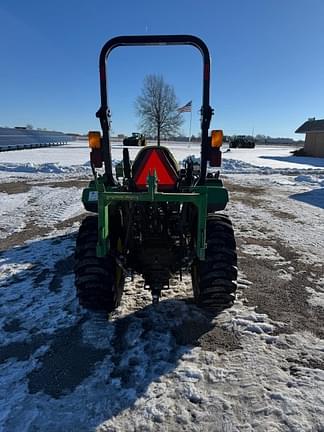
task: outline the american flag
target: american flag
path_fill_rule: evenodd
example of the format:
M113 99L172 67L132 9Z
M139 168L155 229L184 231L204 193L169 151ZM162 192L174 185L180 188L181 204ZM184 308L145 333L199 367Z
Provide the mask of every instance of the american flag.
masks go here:
M189 101L187 104L177 109L178 112L180 113L187 112L191 112L192 108L192 101Z

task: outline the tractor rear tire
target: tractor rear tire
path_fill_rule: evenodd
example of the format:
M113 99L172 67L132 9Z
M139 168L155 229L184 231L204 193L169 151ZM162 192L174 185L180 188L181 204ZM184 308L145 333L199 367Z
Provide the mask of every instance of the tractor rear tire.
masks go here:
M207 220L206 235L207 241L207 245L205 261L195 260L191 268L192 282L195 301L200 306L211 311L220 311L233 305L235 298L235 293L237 286L236 282L237 278L237 264L236 243L232 224L229 218L223 214L209 214Z
M98 216L89 216L84 219L80 227L76 242L75 263L75 282L79 304L83 307L90 310L99 311L111 312L119 306L121 300L125 278L123 272L111 255L104 258L98 258L96 254L96 250L98 234Z

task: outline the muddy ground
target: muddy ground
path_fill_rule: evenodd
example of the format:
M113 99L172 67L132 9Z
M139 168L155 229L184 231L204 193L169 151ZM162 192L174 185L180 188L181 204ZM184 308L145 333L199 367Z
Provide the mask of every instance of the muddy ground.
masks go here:
M307 263L307 255L289 244L289 238L280 238L272 232L271 224L267 227L267 221L256 228L253 213L245 212L240 219L240 225L236 230L236 234L239 257L239 268L252 283L249 289L245 291L246 301L251 305L255 305L258 311L266 314L272 319L285 324L277 331L292 332L299 330L309 330L320 338L324 338L324 315L322 307L313 306L307 301L310 297L307 287L316 285L323 276L324 272L324 266L319 257L318 263ZM270 218L275 217L282 223L289 224L289 222L296 219L296 215L292 212L279 210L270 203L268 198L269 192L266 188L241 185L227 180L226 184L229 189L233 208L237 202L243 203L252 209L259 207L267 210ZM254 256L244 253L245 245L258 245L265 249L271 246L279 255L281 260L274 260L259 256ZM253 237L249 235L252 224L254 228ZM288 272L289 278L284 277ZM241 216L236 214L235 219Z

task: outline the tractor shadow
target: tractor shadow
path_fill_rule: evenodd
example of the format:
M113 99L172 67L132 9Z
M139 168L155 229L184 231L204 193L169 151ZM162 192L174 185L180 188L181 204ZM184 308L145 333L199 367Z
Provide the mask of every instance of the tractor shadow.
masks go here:
M310 191L295 194L291 195L290 196L289 198L297 200L313 206L320 207L318 208L324 209L324 188L317 188Z
M315 167L320 167L324 168L324 160L323 158L307 156L295 156L291 155L293 156L260 156L260 159L271 160L276 160L276 161L292 163L304 165L311 165Z
M5 318L0 333L2 342L0 360L1 364L13 371L22 368L17 382L3 381L4 388L14 386L26 389L25 399L13 399L6 424L9 430L13 430L14 421L32 414L33 404L37 404L37 412L32 425L37 430L41 427L43 418L47 418L49 424L56 425L56 430L65 430L65 424L73 425L73 430L88 430L133 406L139 398L145 397L149 386L154 383L158 386L165 375L172 374L183 357L199 345L205 351L221 352L240 348L239 341L234 333L217 325L217 317L207 313L197 307L189 300L169 299L163 300L157 305L147 305L138 309L136 301L144 293L134 285L132 294L126 296L121 307L109 320L104 315L87 312L79 308L74 294L73 261L74 234L59 237L45 238L0 253L0 312ZM64 418L58 419L56 409L64 403ZM29 268L20 270L17 266L29 263ZM7 271L12 267L14 271Z
M29 395L45 394L50 397L49 404L56 400L60 400L68 411L74 412L75 420L83 417L85 422L93 421L93 414L89 408L95 404L102 405L106 410L96 418L97 425L114 417L126 409L133 407L137 400L142 397L150 397L146 392L152 383L158 384L168 374L170 380L180 360L196 346L215 352L238 349L240 345L235 335L228 330L216 328L212 321L212 316L207 315L191 304L181 300L163 300L158 306L149 305L144 308L109 322L103 315L88 313L82 316L76 325L57 332L51 341L48 350L39 360L38 366L27 375ZM74 400L78 400L77 406Z

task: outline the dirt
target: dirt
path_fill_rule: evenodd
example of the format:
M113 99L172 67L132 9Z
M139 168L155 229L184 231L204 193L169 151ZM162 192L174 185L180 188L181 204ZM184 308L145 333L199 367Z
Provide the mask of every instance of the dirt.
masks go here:
M322 308L311 306L308 301L310 295L305 288L315 284L324 272L323 266L316 267L302 262L299 255L279 238L274 237L271 232L262 227L259 231L267 234L268 239L245 237L238 237L239 255L239 267L246 277L252 283L243 293L248 303L252 306L256 306L258 312L265 313L272 319L284 323L278 327L278 331L288 333L297 330L307 330L320 337L324 337L324 314ZM198 322L188 319L183 328L176 327L172 331L178 344L200 346L205 350L215 351L221 349L231 350L238 349L240 345L235 334L212 325L206 317L206 321ZM234 184L227 181L232 200L241 201L250 206L260 205L267 206L266 189ZM53 228L39 226L29 223L23 231L12 234L1 241L0 250L5 250L22 244L26 241L49 234ZM32 186L69 187L83 187L89 182L82 180L70 180L59 182L39 182L31 184L25 182L9 183L0 183L0 190L9 193L22 193L28 191ZM242 246L251 244L274 248L284 260L283 262L249 255L243 251ZM73 258L69 258L68 262L57 262L57 275L53 276L50 286L54 291L59 290L61 277L66 271L70 271ZM63 229L81 221L87 215L85 214L62 221L55 226L56 229ZM266 208L279 218L288 220L296 218L292 214L271 208ZM293 267L290 280L280 277L280 270L286 271L288 266ZM46 276L45 272L38 275L33 282L39 284ZM17 323L13 322L12 326L13 330ZM246 219L247 228L250 222ZM244 224L240 231L244 232Z
M32 223L28 223L22 231L16 232L1 240L0 247L0 252L11 248L15 246L21 245L25 242L33 239L37 237L44 236L50 232L50 228L38 226Z
M324 338L324 315L322 307L315 307L309 304L310 295L305 287L315 287L318 280L323 276L324 268L322 262L315 266L304 262L299 254L283 240L278 238L269 230L263 227L259 231L267 235L267 239L255 237L242 236L238 233L237 238L239 253L239 267L246 277L253 284L244 290L244 295L251 306L256 306L258 312L265 313L272 319L283 323L284 325L278 327L278 331L287 333L299 330L308 330L320 338ZM280 219L289 221L295 219L295 215L282 211L267 207L267 198L258 194L254 196L255 188L241 185L231 185L233 201L241 201L249 206L262 205L262 208L270 212ZM273 260L245 253L243 245L258 245L265 248L270 247L276 250L283 260ZM250 218L245 218L240 229L241 234L250 230ZM281 273L288 274L288 278L282 277ZM244 226L246 222L246 230Z
M60 222L55 225L55 228L61 230L73 225L73 224L77 222L81 222L85 217L91 214L92 213L85 212L77 216L67 219L64 220Z
M230 182L226 182L226 186L228 187L230 194L230 200L236 202L241 202L246 205L253 207L258 207L263 209L267 211L277 218L281 219L292 220L297 220L296 216L290 213L286 212L282 210L276 209L271 206L271 202L265 198L266 190L265 188L259 188L247 186L236 184Z
M198 344L203 350L208 351L216 352L225 351L232 351L241 348L238 335L234 332L230 331L227 329L223 329L215 326L209 331L203 334L198 340Z
M30 191L32 187L37 186L46 186L54 188L69 188L73 187L82 188L86 187L89 183L89 180L84 180L77 179L73 180L67 180L51 182L46 182L42 181L38 182L34 181L22 181L14 182L0 183L0 192L10 194L16 194L25 193Z
M78 179L74 180L67 180L52 182L46 182L24 181L0 183L0 192L11 194L16 194L25 193L31 190L32 187L39 186L47 186L55 188L70 188L72 187L83 188L87 186L89 182L88 180L83 180ZM18 246L29 240L49 234L54 229L49 227L38 225L28 221L25 227L22 231L12 233L12 234L1 240L0 247L0 251L3 251L13 247ZM64 220L56 224L54 228L57 229L63 229L72 225L76 222L80 222L85 217L86 213L85 213L78 216Z
M321 338L324 338L324 314L322 308L311 306L307 300L311 297L305 288L311 285L315 285L317 280L322 276L322 270L301 262L295 252L278 241L271 243L271 247L275 248L280 255L286 260L290 261L289 266L293 266L295 270L291 276L291 280L284 279L279 276L278 271L287 267L287 262L282 263L282 267L278 266L278 261L260 258L239 252L239 265L249 281L254 282L244 291L244 295L247 299L250 305L256 305L258 312L265 313L273 320L285 323L285 327L281 330L287 332L292 332L296 330L307 330ZM244 244L255 244L264 246L266 241L253 239L244 239ZM311 274L315 275L310 277Z
M173 335L178 345L190 345L199 346L206 351L218 352L226 350L227 351L231 351L240 348L239 340L236 334L226 329L219 328L212 324L207 316L206 319L200 321L189 319L183 321L180 325L173 328Z
M9 183L0 183L0 192L10 194L14 194L25 193L29 191L32 187L33 186L25 182L11 182Z
M253 196L258 195L256 196L263 195L266 191L266 189L261 187L247 186L229 181L230 180L226 180L226 185L225 185L231 193L240 193L249 194L247 195Z
M297 218L296 216L290 213L284 212L286 211L272 209L267 208L267 210L271 212L272 214L280 219L292 220L296 220Z
M34 182L29 185L36 186L48 186L54 188L72 188L70 187L84 188L88 186L89 182L89 180L79 180L75 179L77 180L70 180L51 182Z
M28 223L22 231L16 232L1 240L0 247L0 252L11 248L17 246L21 245L26 241L35 239L37 237L41 237L46 235L53 231L53 228L49 227L43 227L32 223ZM83 213L83 214L64 220L60 222L55 225L55 229L63 229L71 226L77 222L81 222L88 213Z

